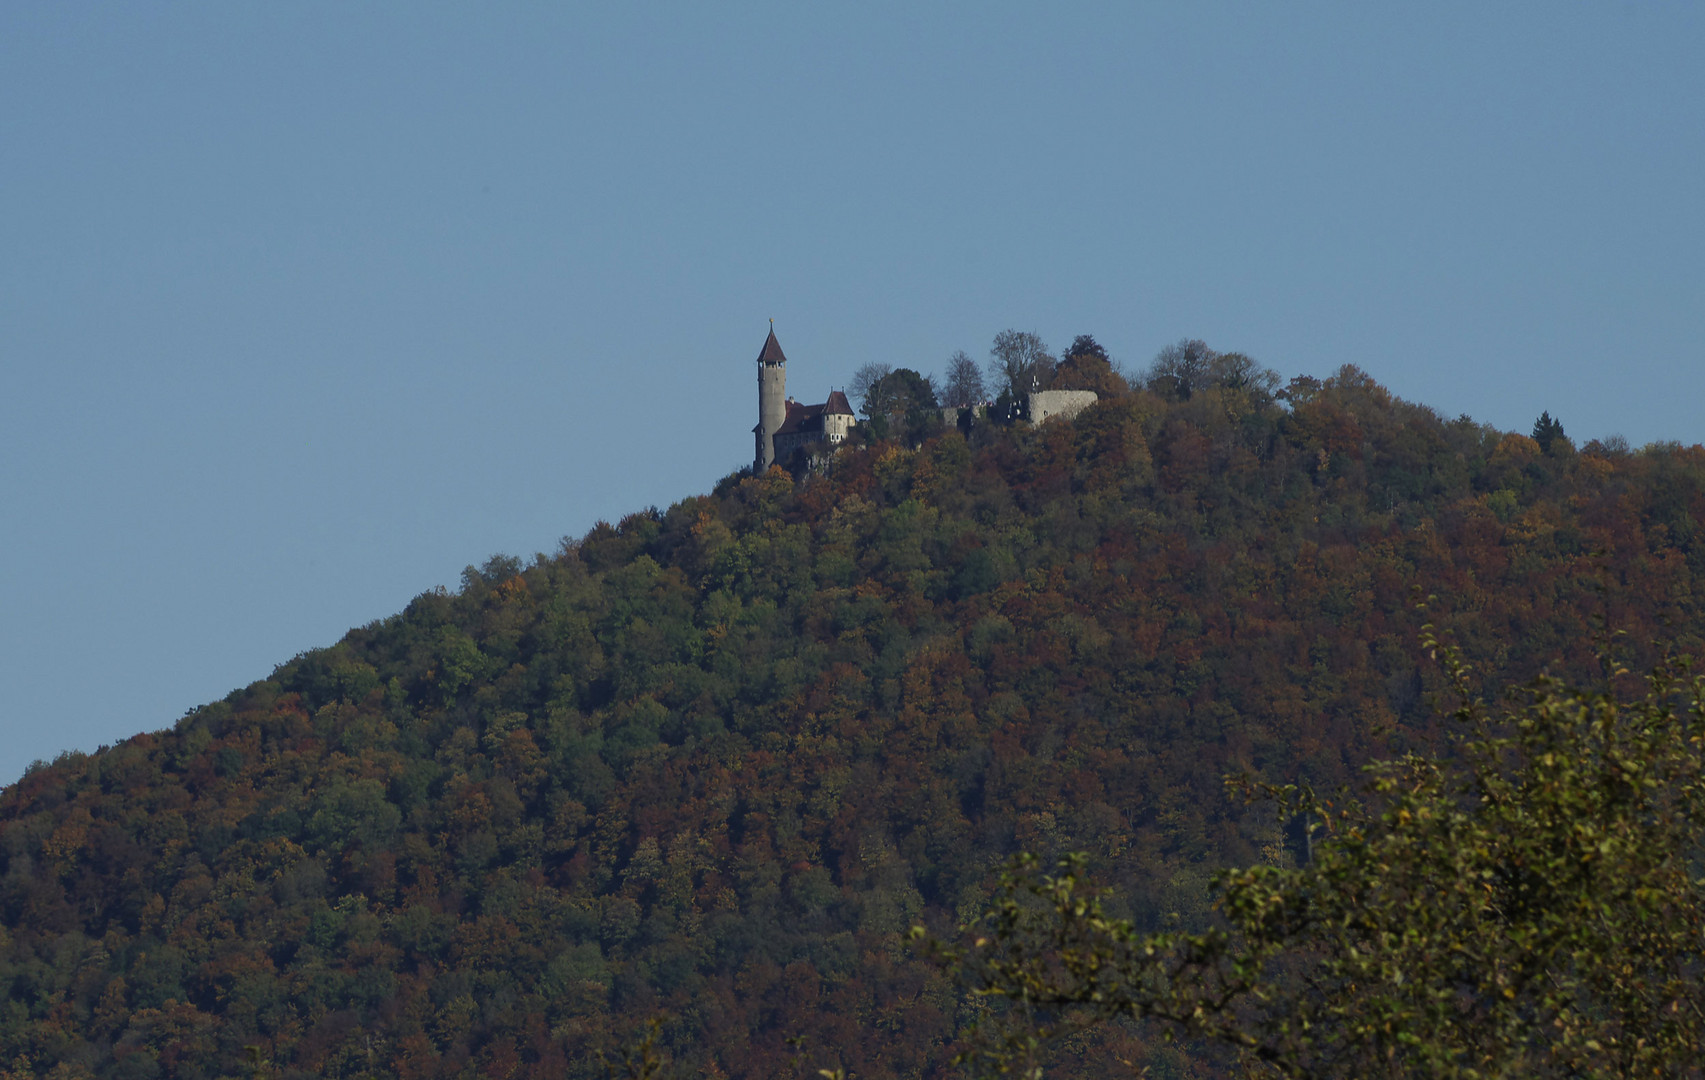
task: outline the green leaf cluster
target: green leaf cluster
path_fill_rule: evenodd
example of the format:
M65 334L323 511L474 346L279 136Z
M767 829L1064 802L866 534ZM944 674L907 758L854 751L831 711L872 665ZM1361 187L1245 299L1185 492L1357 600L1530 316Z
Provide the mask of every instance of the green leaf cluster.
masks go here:
M1293 1077L1614 1077L1695 1075L1705 1056L1705 878L1705 682L1673 659L1653 672L1645 696L1625 701L1604 690L1578 690L1548 676L1523 689L1516 704L1496 714L1469 698L1454 712L1463 732L1444 755L1411 754L1369 765L1365 797L1333 803L1304 787L1257 785L1257 791L1322 833L1309 863L1292 867L1260 865L1222 873L1214 884L1222 924L1202 932L1148 932L1104 912L1104 895L1085 886L1085 858L1070 856L1050 875L1022 858L1003 879L1000 900L968 928L970 947L941 953L984 996L1007 1004L984 1023L979 1049L965 1056L993 1072L1039 1075L1050 1041L1119 1019L1159 1022L1187 1038L1229 1045L1254 1071ZM1441 647L1428 631L1458 689L1467 693L1467 672L1455 650Z

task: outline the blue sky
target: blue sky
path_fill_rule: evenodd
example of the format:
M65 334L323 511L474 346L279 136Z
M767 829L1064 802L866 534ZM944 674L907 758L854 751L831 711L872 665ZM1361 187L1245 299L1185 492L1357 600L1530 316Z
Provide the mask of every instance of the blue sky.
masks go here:
M156 728L442 583L496 552L530 555L605 519L702 491L750 458L757 351L774 316L796 396L813 401L869 359L937 372L956 348L980 357L1001 328L1034 329L1054 346L1091 332L1130 368L1184 335L1247 352L1288 376L1357 363L1404 397L1523 431L1546 408L1575 436L1700 442L1705 370L1705 7L1695 4L1166 5L525 5L169 4L0 6L0 753L0 781L32 761Z

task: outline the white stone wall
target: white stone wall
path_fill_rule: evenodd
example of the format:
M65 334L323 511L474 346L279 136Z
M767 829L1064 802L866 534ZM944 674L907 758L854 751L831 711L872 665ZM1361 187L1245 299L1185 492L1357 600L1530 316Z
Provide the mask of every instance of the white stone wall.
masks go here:
M1098 400L1098 395L1092 390L1052 390L1033 393L1027 396L1026 417L1033 424L1039 424L1051 418L1071 419L1084 409Z

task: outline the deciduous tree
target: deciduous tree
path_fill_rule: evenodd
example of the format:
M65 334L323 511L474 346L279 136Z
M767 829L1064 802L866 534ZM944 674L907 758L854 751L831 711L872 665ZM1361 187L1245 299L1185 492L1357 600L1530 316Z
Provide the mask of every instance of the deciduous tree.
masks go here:
M986 398L985 385L979 365L961 349L955 352L949 360L942 395L943 404L952 407L964 408L978 403Z
M1003 879L1001 898L972 927L974 945L949 957L983 997L1006 1004L984 1028L976 1060L994 1072L1037 1075L1050 1041L1119 1018L1157 1021L1186 1036L1229 1044L1257 1071L1292 1077L1450 1077L1698 1076L1705 1058L1705 884L1697 875L1705 839L1705 681L1672 659L1653 672L1644 695L1627 699L1541 677L1498 714L1468 696L1467 667L1428 633L1425 644L1440 655L1464 703L1454 713L1462 738L1452 754L1407 756L1371 765L1366 797L1336 803L1299 786L1257 788L1318 835L1303 866L1261 865L1220 874L1215 885L1224 925L1201 932L1147 933L1105 912L1102 893L1086 887L1084 857L1069 857L1050 875L1028 858Z
M873 414L870 406L870 392L894 370L891 364L871 362L862 365L855 370L847 389L867 417Z
M1052 373L1054 361L1042 339L1035 333L1008 329L997 334L991 346L989 370L990 382L997 391L1015 398L1046 385Z

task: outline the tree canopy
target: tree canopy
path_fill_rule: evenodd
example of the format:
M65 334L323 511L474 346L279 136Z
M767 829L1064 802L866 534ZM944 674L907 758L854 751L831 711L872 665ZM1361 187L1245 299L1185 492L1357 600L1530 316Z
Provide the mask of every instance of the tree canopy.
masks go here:
M996 334L990 349L989 384L1000 394L1015 398L1045 386L1051 377L1055 362L1041 338L1036 333L1009 329Z
M1568 442L1562 424L1550 416L1549 411L1543 411L1532 429L1531 436L1543 453L1550 454Z
M1214 386L1243 391L1262 401L1272 398L1278 390L1278 376L1243 353L1218 353L1199 339L1186 339L1161 350L1145 374L1143 382L1151 391L1173 400L1187 400L1201 390Z
M1129 393L1129 386L1125 379L1114 369L1111 358L1103 347L1091 335L1079 335L1067 350L1052 374L1047 388L1063 390L1076 389L1095 391L1100 397L1116 397Z
M968 354L961 350L955 352L949 361L943 384L942 401L946 406L962 408L975 405L985 400L987 393L980 368Z
M1082 850L1138 932L1205 932L1215 924L1208 883L1215 869L1281 861L1296 832L1271 812L1224 797L1224 774L1335 791L1366 762L1440 751L1453 725L1426 704L1450 685L1414 646L1427 617L1482 661L1489 686L1525 682L1547 668L1580 683L1596 672L1593 627L1603 618L1629 631L1628 666L1650 666L1660 634L1697 653L1705 636L1705 450L1668 444L1545 455L1534 440L1402 401L1349 367L1270 396L1258 381L1208 380L1186 398L1142 388L1103 399L1065 424L955 427L838 450L826 476L731 475L710 492L596 526L547 555L490 559L461 578L152 732L38 767L0 793L0 1075L139 1080L151 1077L602 1077L598 1059L659 1018L655 1048L686 1070L737 1077L793 1075L804 1037L811 1065L867 1076L940 1074L983 1007L907 944L914 923L945 929L989 905L1008 857L1030 850L1044 866ZM1129 1074L1117 1057L1170 1076L1226 1076L1222 1066L1116 1024L1060 1048L1062 1071L1087 1079ZM1415 586L1445 597L1425 618L1414 610Z
M1147 932L1106 912L1103 895L1084 886L1084 856L1067 858L1052 875L1020 859L992 909L966 929L974 945L945 955L983 997L1001 1001L970 1059L998 1074L1039 1075L1050 1042L1095 1025L1122 1020L1158 1020L1188 1038L1226 1043L1256 1072L1293 1077L1453 1077L1697 1076L1705 1059L1705 883L1696 876L1705 848L1705 679L1689 678L1685 661L1660 664L1642 696L1627 700L1542 677L1499 714L1469 697L1455 710L1458 738L1445 754L1413 753L1369 765L1365 798L1327 799L1305 786L1256 784L1281 816L1321 835L1303 866L1284 859L1223 872L1214 884L1223 923L1201 932ZM1447 647L1444 659L1458 693L1470 694L1465 664Z

